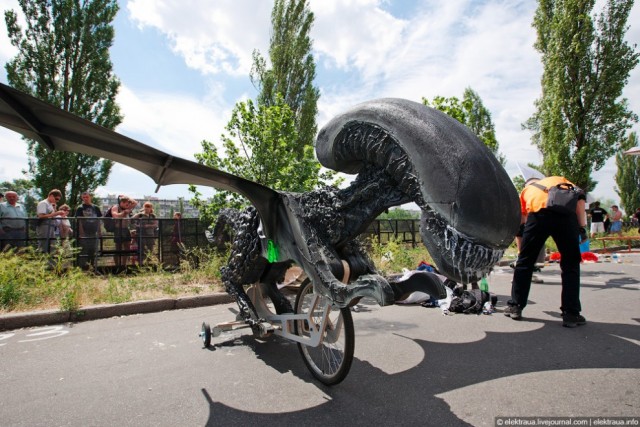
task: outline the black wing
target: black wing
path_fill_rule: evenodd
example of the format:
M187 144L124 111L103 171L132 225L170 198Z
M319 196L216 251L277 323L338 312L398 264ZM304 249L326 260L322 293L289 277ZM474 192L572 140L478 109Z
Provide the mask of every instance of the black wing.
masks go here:
M279 193L262 185L195 162L173 156L74 115L6 85L0 83L0 125L19 133L44 145L50 149L96 156L127 165L151 177L158 186L173 184L189 184L209 186L238 193L247 198L258 210L269 235L273 232L275 207L279 200Z

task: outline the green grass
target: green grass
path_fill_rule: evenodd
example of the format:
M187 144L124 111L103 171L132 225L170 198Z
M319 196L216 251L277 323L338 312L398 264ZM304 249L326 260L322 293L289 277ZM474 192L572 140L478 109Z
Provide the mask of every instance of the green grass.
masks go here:
M380 274L387 275L403 272L403 269L412 270L416 268L422 261L433 264L432 258L424 246L418 245L414 248L411 244L407 244L397 241L392 238L383 244L379 243L375 237L367 241L366 246L368 254L371 258Z
M67 248L59 247L54 256L48 257L30 249L17 253L12 250L0 252L0 313L48 309L58 309L64 311L78 311L81 307L91 305L120 303L165 297L178 297L223 291L220 275L220 267L226 263L227 255L201 249L189 251L177 271L169 272L162 269L152 260L146 265L135 268L127 274L99 275L84 272L72 265L73 253ZM374 239L365 242L364 248L381 275L401 273L404 269L413 270L423 261L433 264L432 258L424 247L420 245L415 247L392 239L381 244ZM515 243L505 251L505 257L515 259L517 252ZM546 245L548 253L557 250L553 240L549 239ZM602 242L591 240L591 250L602 248ZM607 248L616 247L616 242L608 241ZM623 235L637 236L635 229ZM622 240L620 246L627 245ZM633 242L638 246L640 242Z
M53 256L49 257L28 248L18 253L14 250L0 252L0 313L17 312L44 309L56 309L73 312L84 306L99 304L119 303L164 297L177 297L222 291L219 270L227 256L200 250L187 260L183 261L179 269L174 272L166 272L153 263L135 269L128 274L110 275L98 275L81 271L71 263L73 253L64 253L64 248L59 248ZM193 265L194 256L197 256L198 268Z
M622 239L618 240L610 240L606 241L606 248L607 250L618 247L627 247L627 241L624 240L624 236L638 236L638 233L636 229L625 231L622 232ZM605 244L603 241L599 241L595 239L589 238L590 243L589 247L591 251L603 249ZM557 252L557 247L553 239L549 238L546 243L547 252ZM616 237L616 235L610 234L599 233L594 237ZM636 247L640 246L640 241L631 241L632 247Z
M220 278L220 267L226 263L227 255L199 249L189 250L177 271L169 272L161 269L152 259L147 265L136 267L127 274L98 275L82 271L72 266L73 252L59 246L54 255L49 257L30 249L17 253L12 250L0 253L0 313L48 309L58 309L62 311L78 311L83 306L120 303L165 297L176 297L223 291L223 287ZM384 275L402 272L403 269L415 269L422 260L432 264L431 258L423 246L415 248L393 240L380 244L374 241L367 242L366 249L379 272Z

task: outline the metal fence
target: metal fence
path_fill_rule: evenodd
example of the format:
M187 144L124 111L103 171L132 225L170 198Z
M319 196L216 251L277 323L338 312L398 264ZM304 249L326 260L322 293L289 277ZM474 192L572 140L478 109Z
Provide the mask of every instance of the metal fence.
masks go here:
M91 265L97 269L123 269L128 266L144 264L148 260L166 267L177 266L185 252L198 247L203 248L209 244L204 233L204 224L198 219L159 219L69 218L67 225L58 219L39 220L35 219L4 219L0 239L0 247L4 248L8 245L17 248L30 246L46 253L59 254L62 250L72 255L74 265L83 266Z
M411 244L413 248L422 243L420 232L420 220L399 219L397 220L374 220L360 237L375 237L379 243L384 244L392 240L407 244Z
M205 224L197 218L142 220L104 218L100 219L84 218L69 218L70 233L64 236L64 226L56 220L21 219L17 220L3 220L3 225L10 221L11 227L4 226L0 234L0 248L9 245L17 247L33 246L44 252L54 252L66 247L76 253L74 263L80 266L89 264L98 269L122 269L128 266L143 264L147 259L166 267L179 265L181 255L195 248L205 248L209 245L204 232L206 228ZM419 220L374 220L362 234L361 238L376 238L382 245L392 240L415 247L422 244L419 224ZM95 234L83 232L98 224L100 232ZM622 224L625 231L639 226L630 222Z
M374 220L362 235L374 237L382 244L384 244L391 240L411 245L415 247L422 244L422 239L420 233L420 220L402 219L404 220ZM638 228L640 224L629 221L623 222L622 231L627 232Z
M122 269L128 266L143 264L145 260L152 260L165 267L177 266L185 251L210 246L205 235L206 224L196 218L184 218L180 220L158 218L154 220L101 218L68 218L69 233L59 219L43 220L31 219L4 220L12 225L0 231L0 248L9 245L15 247L31 246L47 253L57 253L63 248L74 254L73 264L83 267L88 264L98 269ZM418 220L374 220L360 238L374 237L383 244L393 240L415 246L421 243Z

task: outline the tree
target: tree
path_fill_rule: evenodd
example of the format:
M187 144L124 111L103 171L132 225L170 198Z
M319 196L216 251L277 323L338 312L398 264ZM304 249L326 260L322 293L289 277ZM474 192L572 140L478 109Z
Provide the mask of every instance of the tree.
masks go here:
M638 64L638 53L624 41L628 16L634 0L607 0L603 11L592 18L591 13L596 0L540 0L532 23L537 32L536 48L543 56L542 96L535 102L536 112L523 126L533 132L532 140L543 155L543 169L546 175L563 175L588 192L597 184L591 178L591 172L599 170L618 149L632 123L637 121L637 116L627 109L627 100L621 97L630 72Z
M474 91L470 88L466 88L463 94L462 102L456 97L447 98L440 96L435 97L430 101L423 97L422 100L423 104L441 111L457 120L468 127L478 136L491 151L504 167L506 161L505 156L499 153L499 144L495 135L495 127L492 121L490 112L483 104L481 97Z
M250 100L236 104L222 140L223 156L213 142L202 141L203 152L196 154L196 159L201 163L262 184L277 190L297 192L309 191L331 180L334 175L331 171L321 172L321 166L315 158L313 142L317 131L316 118L319 92L313 85L315 74L315 65L311 50L312 43L309 34L314 18L305 0L276 0L272 12L273 33L270 42L269 58L273 68L268 68L266 61L257 50L253 52L254 63L250 75L251 80L259 92L255 103ZM239 195L227 192L217 192L211 201L203 202L195 188L191 186L190 190L194 195L191 203L199 209L202 219L212 220L222 207L242 207L248 202Z
M525 182L524 178L520 175L516 175L511 179L519 195L521 193L525 186Z
M26 19L26 27L24 31L18 23L17 14L12 10L5 11L5 19L11 44L18 49L18 54L5 65L9 84L40 99L109 129L113 129L123 120L115 100L120 83L113 73L109 53L114 37L114 31L111 24L118 10L117 0L51 0L47 1L29 0L18 0ZM28 140L29 172L42 198L52 189L57 188L63 192L63 201L73 204L79 200L80 193L84 191L94 191L98 186L106 184L113 162L92 156L48 150L32 140Z
M203 164L257 182L275 189L297 192L305 191L317 184L320 165L313 157L313 146L305 146L303 154L299 159L294 159L293 154L298 148L298 141L294 113L279 95L274 106L261 105L257 106L250 100L237 104L233 111L231 120L225 129L229 136L222 134L222 142L225 153L224 157L218 155L216 146L212 143L203 140L203 153L195 154L196 159ZM236 193L224 192L217 192L210 203L195 202L202 217L209 218L215 217L220 208L225 207L242 208L246 203L245 199Z
M409 210L400 208L393 208L379 215L377 219L380 220L416 220L420 219L420 211Z
M254 62L250 77L252 82L260 92L257 99L258 105L276 106L278 93L292 111L295 118L295 125L298 135L296 154L303 155L306 146L312 146L317 132L316 116L319 90L312 85L316 75L314 58L311 52L312 44L309 34L315 18L309 8L306 0L276 0L272 12L272 35L270 41L269 56L272 66L269 70L266 61L257 50L253 52Z
M623 209L627 215L632 215L635 211L637 207L640 207L640 156L625 156L622 152L637 146L638 142L637 134L633 131L629 136L621 145L621 149L616 155L617 172L615 177L617 186L616 192L620 198L621 204Z

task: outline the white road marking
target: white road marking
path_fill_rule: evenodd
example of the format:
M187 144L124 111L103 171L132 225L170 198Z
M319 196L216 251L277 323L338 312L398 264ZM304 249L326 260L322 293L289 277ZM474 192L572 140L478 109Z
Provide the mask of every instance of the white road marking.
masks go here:
M34 338L25 340L19 340L18 343L30 342L49 339L65 335L70 332L62 326L58 325L59 326L54 326L41 328L33 330L35 332L25 336L28 337L38 337Z

